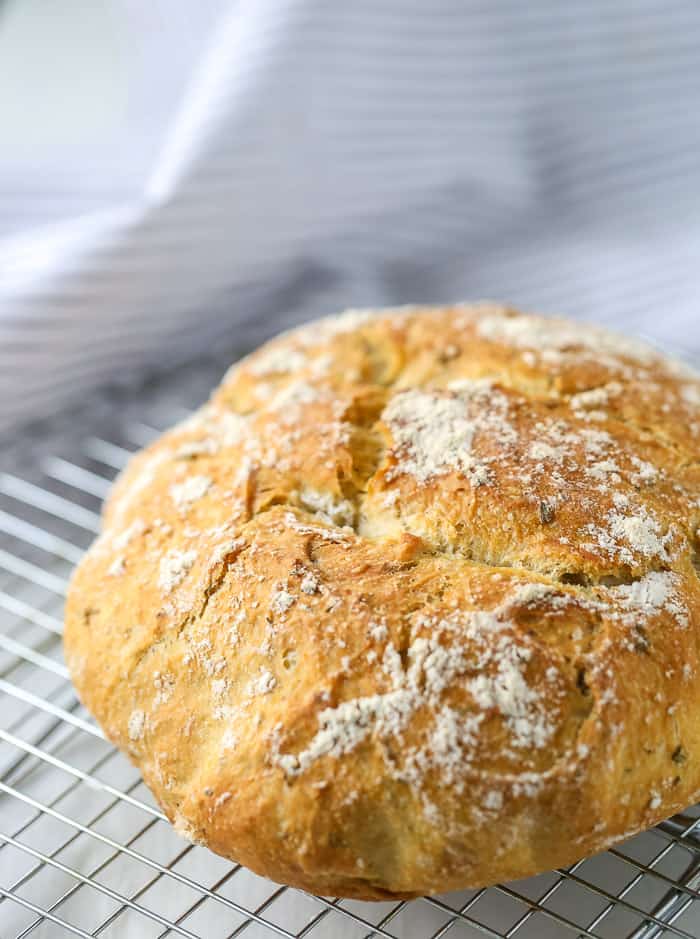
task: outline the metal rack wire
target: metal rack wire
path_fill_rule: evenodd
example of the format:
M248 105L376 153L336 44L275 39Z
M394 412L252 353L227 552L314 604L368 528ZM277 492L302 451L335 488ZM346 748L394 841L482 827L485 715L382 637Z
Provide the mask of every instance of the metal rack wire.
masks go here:
M673 936L696 939L700 934L700 811L690 811L598 857L530 880L405 903L363 903L311 896L273 884L178 838L154 803L135 770L107 742L77 700L61 657L61 608L68 574L97 530L99 506L112 478L133 452L200 402L219 374L222 364L210 362L131 393L122 392L73 412L52 429L44 427L5 451L0 479L0 937L139 937L307 937L401 937L407 939L478 937L533 939L573 937L644 939Z

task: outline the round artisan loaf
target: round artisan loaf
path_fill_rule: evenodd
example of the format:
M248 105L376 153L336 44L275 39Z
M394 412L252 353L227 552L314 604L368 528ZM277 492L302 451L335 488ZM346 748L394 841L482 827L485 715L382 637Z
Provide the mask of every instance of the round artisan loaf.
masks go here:
M645 347L594 328L485 305L350 312L278 337L232 369L205 408L131 461L105 509L104 530L75 573L66 607L66 655L79 695L113 741L128 753L180 833L275 880L327 895L383 899L483 885L563 865L645 828L700 797L700 583L697 570L700 516L700 381L696 375Z

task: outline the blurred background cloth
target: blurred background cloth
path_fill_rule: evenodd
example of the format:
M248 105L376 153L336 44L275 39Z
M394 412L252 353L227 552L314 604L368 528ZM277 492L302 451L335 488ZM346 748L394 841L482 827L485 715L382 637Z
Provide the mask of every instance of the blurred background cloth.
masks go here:
M0 428L50 412L105 381L124 380L149 366L167 368L225 341L241 349L297 320L351 306L488 297L632 330L700 359L700 3L686 2L467 0L199 0L151 0L6 0L0 12Z

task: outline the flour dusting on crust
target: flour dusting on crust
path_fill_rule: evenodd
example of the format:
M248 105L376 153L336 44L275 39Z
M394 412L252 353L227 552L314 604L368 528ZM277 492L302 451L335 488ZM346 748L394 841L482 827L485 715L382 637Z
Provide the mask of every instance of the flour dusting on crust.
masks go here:
M484 485L491 480L490 458L474 453L475 438L481 433L497 439L503 444L512 443L515 438L515 431L507 419L508 400L492 388L488 381L462 381L452 389L451 394L413 390L400 393L393 398L382 417L392 432L397 459L396 473L406 473L423 482L455 470L461 472L476 486Z

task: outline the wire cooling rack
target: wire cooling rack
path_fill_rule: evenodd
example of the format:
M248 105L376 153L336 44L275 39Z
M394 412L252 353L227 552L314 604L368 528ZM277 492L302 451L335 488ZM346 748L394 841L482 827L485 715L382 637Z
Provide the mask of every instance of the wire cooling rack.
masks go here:
M700 812L692 810L598 857L525 881L409 902L367 903L315 897L273 884L182 840L174 833L131 765L108 743L75 696L63 662L61 649L62 605L68 574L98 530L100 505L111 480L133 452L199 404L222 371L221 363L209 362L131 393L123 391L91 403L5 447L0 475L0 939L76 936L133 939L179 936L213 939L220 937L400 937L404 939L487 937L530 939L577 937L648 939L664 936L700 938L700 838Z

